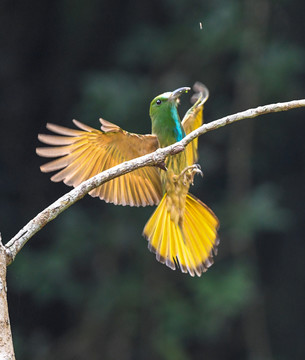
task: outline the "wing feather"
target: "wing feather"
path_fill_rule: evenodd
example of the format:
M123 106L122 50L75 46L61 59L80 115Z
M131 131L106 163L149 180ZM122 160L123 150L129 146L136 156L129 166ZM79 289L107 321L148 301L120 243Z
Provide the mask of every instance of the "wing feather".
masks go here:
M64 136L51 135L43 134L39 134L38 137L39 140L44 143L48 145L69 145L79 140L76 138Z
M155 151L159 145L157 137L153 135L141 135L130 133L103 119L100 119L102 131L95 129L76 120L72 120L78 129L72 129L49 123L46 128L58 135L49 135L41 134L37 137L43 143L52 146L46 147L40 147L36 149L37 155L48 158L58 158L41 166L41 172L47 172L58 171L50 179L55 182L62 181L71 186L78 186L81 182L90 178L103 171L123 162ZM90 195L94 197L98 196L106 201L121 205L142 206L158 204L161 198L162 193L159 169L152 167L145 167L119 177L112 180L91 191Z
M67 128L56 124L51 123L47 123L46 125L47 129L57 134L71 136L77 136L82 134L83 133L79 130Z
M195 92L194 99L195 97L196 101L192 107L188 110L184 117L182 121L182 125L186 134L188 134L199 127L203 124L203 110L204 104L207 100L209 96L209 92L207 88L203 84L196 82L193 87ZM188 165L193 165L198 159L198 137L191 142L191 143L187 145L186 149L186 153L187 161Z

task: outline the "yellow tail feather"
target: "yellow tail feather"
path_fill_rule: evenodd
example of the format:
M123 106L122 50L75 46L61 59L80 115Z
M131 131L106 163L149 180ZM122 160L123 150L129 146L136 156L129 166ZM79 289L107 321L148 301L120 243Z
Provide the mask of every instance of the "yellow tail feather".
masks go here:
M187 194L186 199L183 223L177 224L171 217L166 205L166 200L167 194L165 194L156 210L148 221L143 231L143 235L148 239L148 249L156 254L156 259L174 270L179 266L182 272L187 272L192 276L196 275L200 276L204 272L213 264L213 253L217 256L217 247L219 243L217 232L219 225L218 219L210 209L198 199L191 194Z

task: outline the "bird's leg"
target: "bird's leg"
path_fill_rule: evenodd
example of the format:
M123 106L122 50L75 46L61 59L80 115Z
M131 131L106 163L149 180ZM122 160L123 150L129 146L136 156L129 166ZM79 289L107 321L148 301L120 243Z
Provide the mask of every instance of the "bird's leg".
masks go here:
M199 173L203 178L203 172L202 174L201 168L199 164L193 164L195 165L188 166L183 170L182 171L179 175L175 175L174 181L178 181L182 179L182 181L184 185L191 184L193 185L193 181L195 174Z

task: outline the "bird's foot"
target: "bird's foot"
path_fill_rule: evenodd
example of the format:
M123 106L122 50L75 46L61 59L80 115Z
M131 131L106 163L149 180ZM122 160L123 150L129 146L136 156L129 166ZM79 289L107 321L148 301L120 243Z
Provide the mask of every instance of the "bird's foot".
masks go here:
M199 164L193 164L195 165L187 166L177 177L177 181L178 179L181 180L181 178L184 185L191 184L193 185L194 176L197 174L200 174L203 178L203 172L202 174L201 168Z

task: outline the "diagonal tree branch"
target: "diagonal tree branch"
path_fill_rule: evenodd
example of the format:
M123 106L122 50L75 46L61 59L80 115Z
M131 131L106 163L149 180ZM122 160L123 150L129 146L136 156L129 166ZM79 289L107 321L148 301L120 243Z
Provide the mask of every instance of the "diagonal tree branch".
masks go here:
M101 173L82 183L74 189L64 195L41 212L27 224L5 245L6 257L7 266L12 262L17 254L31 237L48 223L54 219L62 212L82 198L93 189L114 178L120 176L144 166L156 166L164 168L164 161L167 156L176 154L184 150L187 144L199 136L205 133L244 119L256 117L265 114L275 112L285 111L301 107L305 107L305 99L287 102L267 105L251 109L231 115L226 116L222 118L203 125L189 134L180 141L167 147L158 149L152 153L123 163Z

